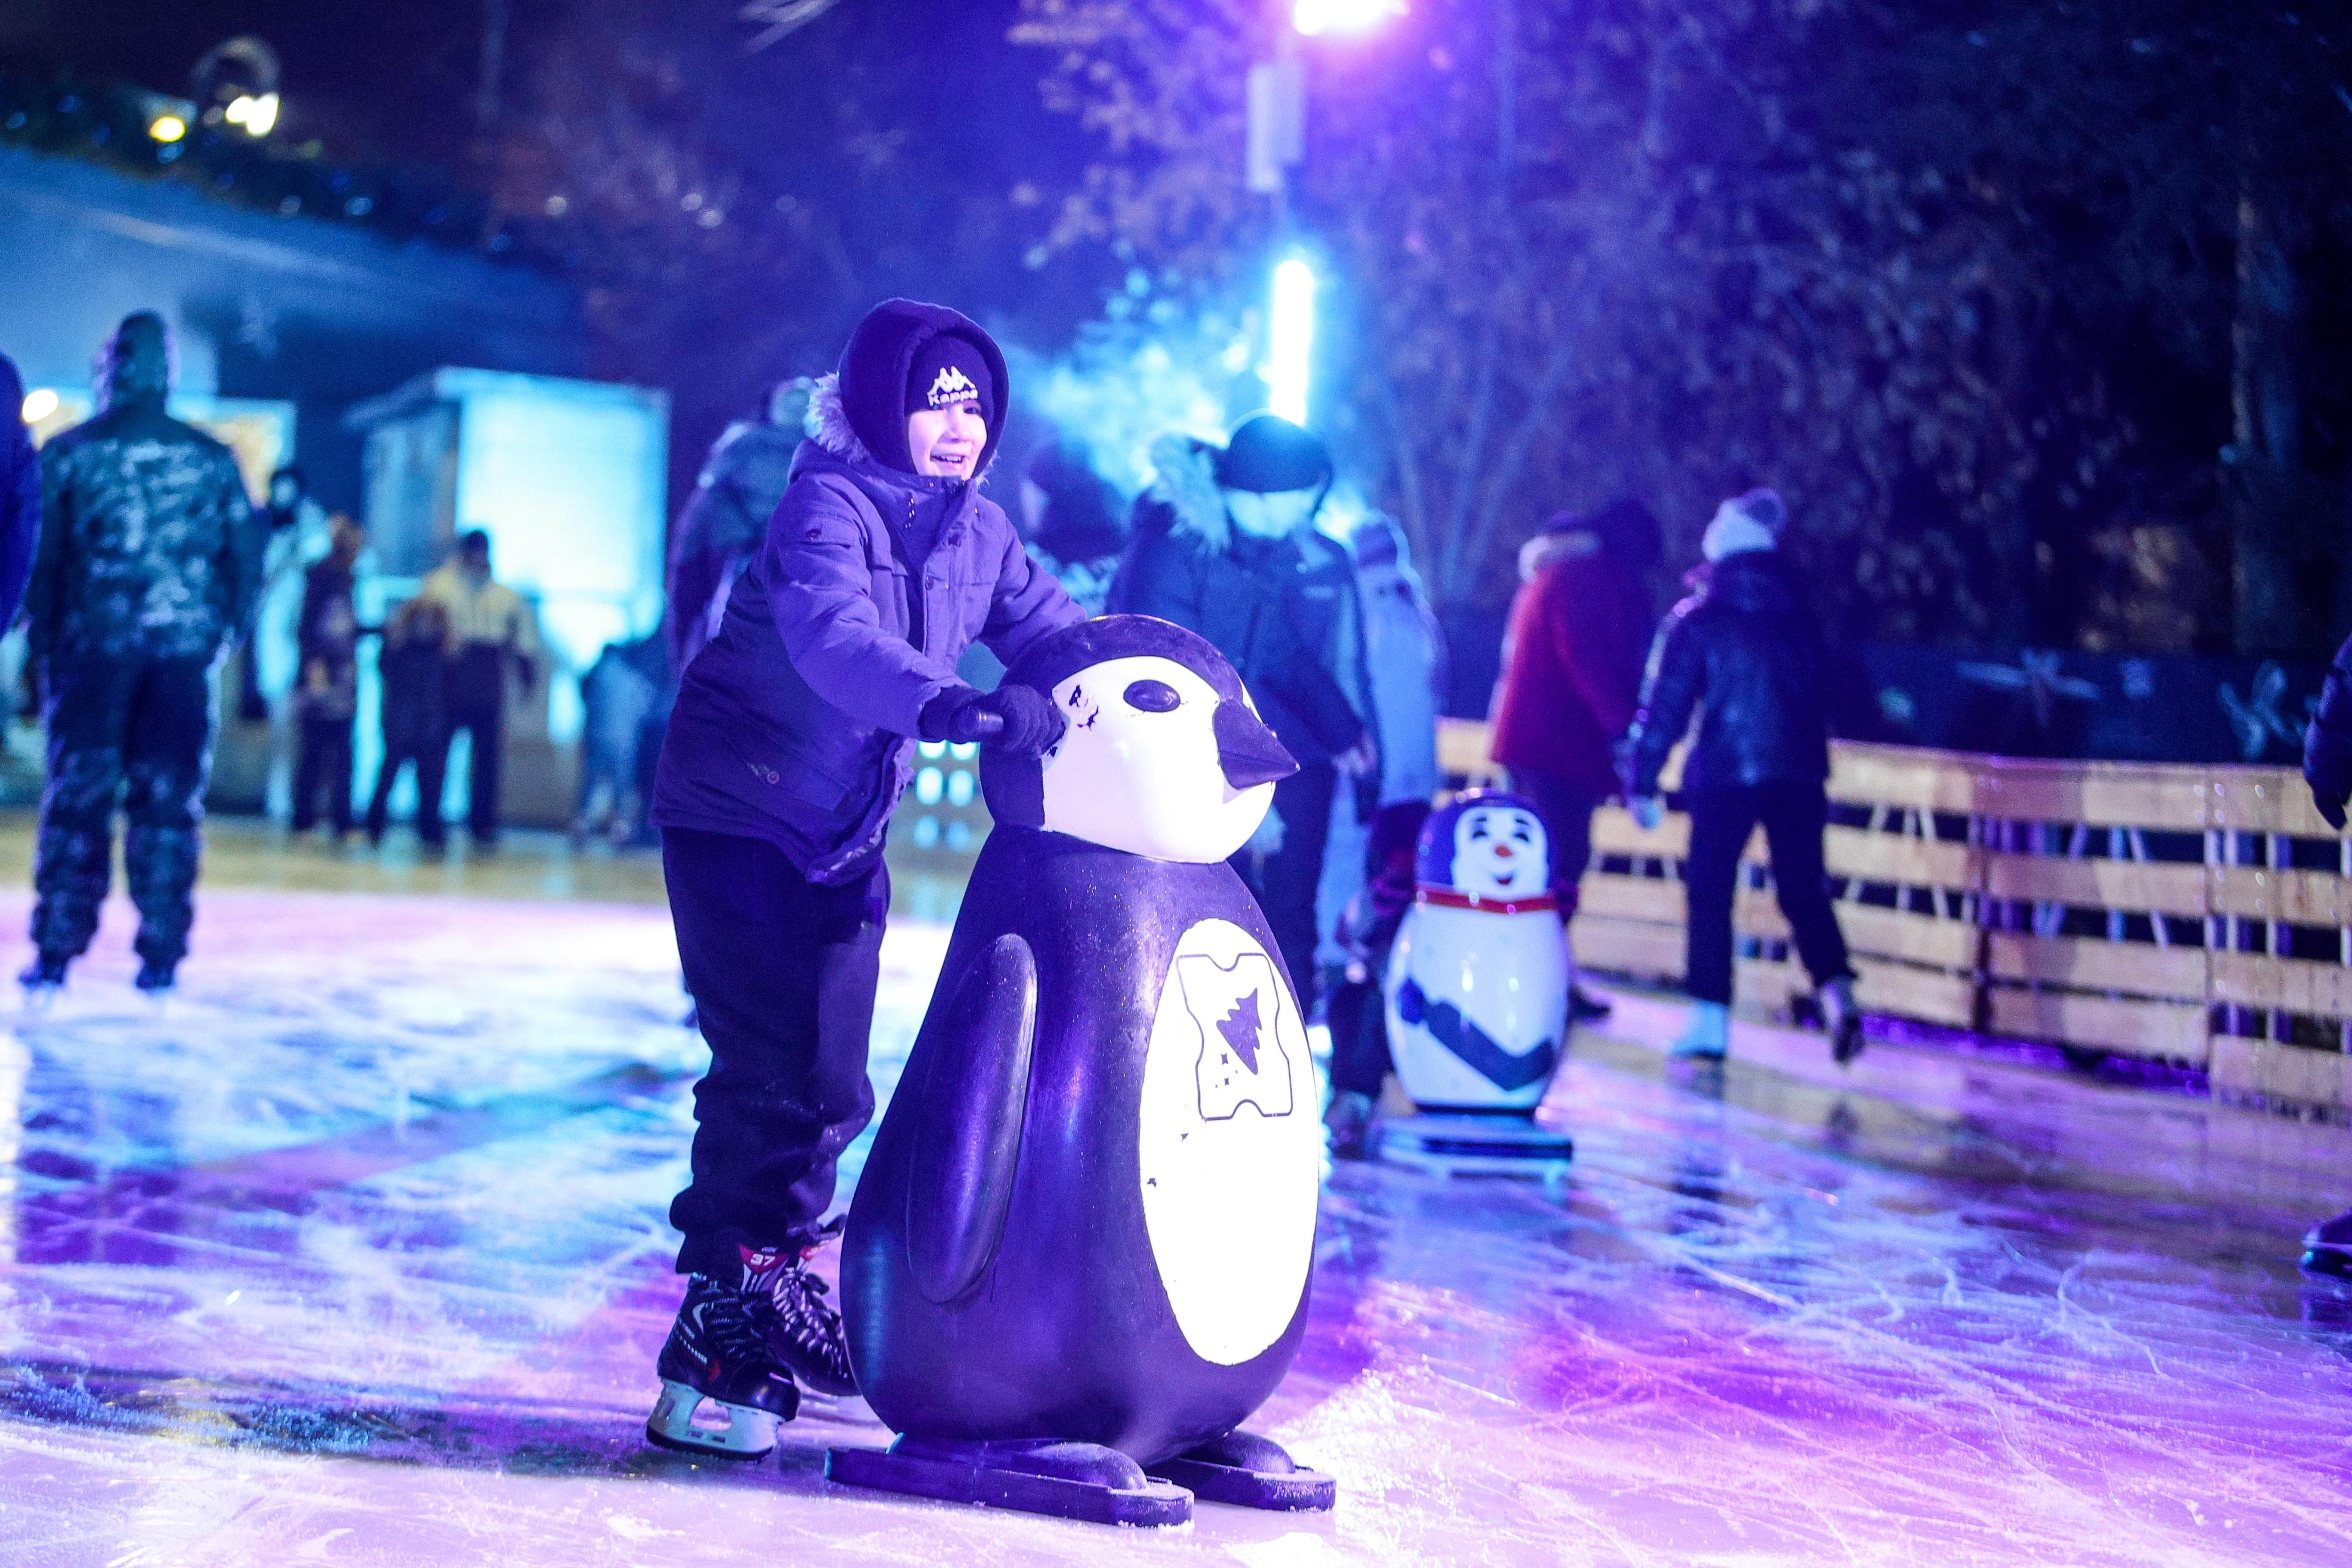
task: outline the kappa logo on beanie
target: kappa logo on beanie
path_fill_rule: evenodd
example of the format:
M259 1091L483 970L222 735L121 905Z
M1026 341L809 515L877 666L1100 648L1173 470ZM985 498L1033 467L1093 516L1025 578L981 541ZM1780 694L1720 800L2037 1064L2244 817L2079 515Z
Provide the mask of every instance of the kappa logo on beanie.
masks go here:
M960 366L950 365L939 370L927 394L929 406L935 409L967 400L976 401L979 397L978 389Z
M977 403L982 419L993 425L997 411L994 374L979 346L960 333L943 332L935 337L913 356L906 393L905 413L950 407L964 402Z

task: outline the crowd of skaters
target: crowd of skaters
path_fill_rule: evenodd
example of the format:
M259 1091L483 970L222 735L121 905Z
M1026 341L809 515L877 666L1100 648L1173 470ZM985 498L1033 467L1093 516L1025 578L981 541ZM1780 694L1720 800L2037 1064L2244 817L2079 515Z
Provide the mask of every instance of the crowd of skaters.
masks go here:
M98 412L36 453L21 420L9 421L0 454L0 617L24 611L48 740L27 990L52 993L93 935L120 814L143 990L166 991L187 948L214 713L207 677L220 652L273 616L290 623L289 668L255 648L244 697L288 737L293 826L383 836L400 771L415 770L420 839L439 846L446 757L457 732L472 738L471 837L485 849L497 841L507 693L534 684L542 661L529 603L492 575L488 537L476 531L379 626L358 614L366 536L349 518L323 517L290 468L252 507L226 447L164 411L173 364L168 328L144 310L126 317L100 354ZM1376 980L1412 890L1412 841L1438 788L1434 728L1447 686L1444 637L1394 521L1374 514L1338 537L1322 516L1337 478L1325 443L1297 425L1258 414L1219 442L1172 435L1155 445L1153 479L1129 507L1068 439L1041 442L1022 465L1013 526L1032 566L1073 614L1142 613L1190 626L1225 653L1301 765L1234 864L1257 895L1287 965L1332 1027L1334 1147L1360 1152L1386 1065ZM1780 899L1841 1062L1861 1049L1861 1017L1822 862L1828 758L1819 631L1780 549L1790 520L1779 495L1761 488L1725 500L1706 526L1687 595L1654 622L1647 585L1661 563L1660 528L1638 500L1555 516L1524 548L1492 708L1495 760L1547 820L1560 920L1573 919L1595 810L1614 797L1654 826L1668 752L1688 738L1677 802L1689 816L1685 1057L1726 1052L1737 867L1751 831L1764 828ZM581 821L601 799L625 837L653 838L654 765L683 673L716 638L808 448L863 453L841 415L839 384L800 378L721 437L672 536L670 613L658 634L609 648L588 675ZM2346 645L2310 728L2305 771L2323 816L2339 826L2352 783L2352 642ZM359 645L380 637L384 763L362 819L350 798ZM2352 1215L2314 1232L2312 1258L2352 1258ZM1003 410L992 407L974 476L994 457ZM972 380L1003 385L1002 361L973 360ZM0 395L24 400L14 366L0 356ZM1572 1015L1598 1018L1608 1005L1578 989ZM838 439L822 439L827 395Z

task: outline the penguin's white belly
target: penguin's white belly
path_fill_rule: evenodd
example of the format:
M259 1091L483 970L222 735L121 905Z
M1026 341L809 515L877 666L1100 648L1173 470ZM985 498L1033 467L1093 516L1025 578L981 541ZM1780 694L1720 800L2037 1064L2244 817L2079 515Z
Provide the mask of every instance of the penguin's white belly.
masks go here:
M1558 916L1549 910L1507 913L1420 903L1408 911L1394 945L1384 989L1392 1058L1402 1088L1417 1103L1501 1107L1531 1106L1539 1101L1565 1034L1569 965ZM1403 996L1408 983L1417 989L1418 1002Z
M1194 1352L1213 1364L1236 1365L1262 1353L1286 1330L1302 1297L1312 1257L1322 1160L1317 1084L1298 1006L1265 950L1239 925L1211 918L1184 931L1165 977L1148 1048L1139 1115L1139 1182L1148 1237L1175 1320Z

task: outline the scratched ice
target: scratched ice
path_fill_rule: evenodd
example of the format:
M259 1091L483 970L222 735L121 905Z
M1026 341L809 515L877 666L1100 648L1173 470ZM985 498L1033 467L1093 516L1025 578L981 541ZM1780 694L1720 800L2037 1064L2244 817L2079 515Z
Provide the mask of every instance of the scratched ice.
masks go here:
M1675 1020L1667 1005L1627 997L1612 1038L1580 1035L1552 1104L1580 1142L1573 1176L1558 1190L1342 1166L1328 1192L1308 1344L1264 1424L1343 1485L1335 1515L1295 1520L1206 1507L1190 1532L1163 1538L835 1491L819 1478L823 1446L885 1436L853 1411L814 1407L785 1430L780 1460L751 1469L694 1464L641 1444L652 1360L676 1300L664 1208L682 1173L698 1050L680 1028L673 951L657 909L224 892L207 900L184 994L160 1018L133 1000L121 958L94 957L53 1016L0 1036L0 1563L60 1568L204 1563L959 1563L1195 1562L1292 1568L1326 1563L2345 1563L2352 1545L2352 1298L2298 1283L2288 1264L2295 1232L2352 1193L2352 1133L1930 1049L1880 1047L1843 1078L1811 1037L1741 1029L1726 1075L1669 1072L1649 1047ZM924 1004L944 931L901 922L888 944L876 1076L886 1094ZM0 922L22 930L22 899L0 900Z

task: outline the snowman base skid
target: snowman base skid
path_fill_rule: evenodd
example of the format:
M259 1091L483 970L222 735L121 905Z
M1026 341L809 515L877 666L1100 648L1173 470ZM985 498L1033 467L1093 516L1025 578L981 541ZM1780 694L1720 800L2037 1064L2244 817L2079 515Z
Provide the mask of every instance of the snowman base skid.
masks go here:
M1549 1180L1565 1173L1575 1153L1570 1136L1537 1124L1528 1111L1484 1111L1432 1106L1412 1116L1383 1121L1379 1129L1379 1157L1385 1162L1437 1175L1507 1175Z
M824 1474L836 1483L919 1497L1106 1524L1159 1528L1187 1523L1193 1516L1193 1493L1183 1487L1147 1477L1132 1458L1118 1450L1092 1444L1045 1440L1012 1442L946 1441L900 1436L889 1450L842 1447L828 1449Z

